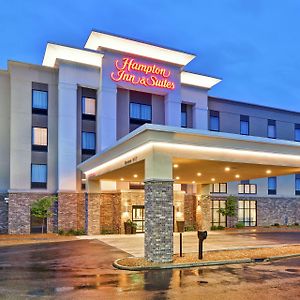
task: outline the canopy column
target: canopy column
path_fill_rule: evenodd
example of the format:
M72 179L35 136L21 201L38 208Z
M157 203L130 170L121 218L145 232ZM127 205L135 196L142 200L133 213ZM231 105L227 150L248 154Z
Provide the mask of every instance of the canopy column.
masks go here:
M145 158L145 239L144 243L145 257L148 261L159 262L168 262L172 261L173 253L173 192L172 157L166 154L158 153L154 152Z
M100 187L99 180L97 180L87 179L86 184L87 193L86 196L86 224L85 229L87 234L90 235L99 235L100 233Z

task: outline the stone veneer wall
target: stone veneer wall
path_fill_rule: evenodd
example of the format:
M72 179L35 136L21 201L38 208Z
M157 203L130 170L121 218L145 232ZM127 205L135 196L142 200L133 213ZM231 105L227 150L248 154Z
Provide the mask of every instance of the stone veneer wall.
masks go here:
M0 194L0 234L7 234L8 232L8 203L6 203L5 198L8 195L4 194Z
M38 199L45 196L49 196L51 194L39 193L9 193L8 216L8 234L30 234L31 210L31 204ZM54 221L55 223L56 213L50 218L48 218L47 228L48 226L48 232L52 232L55 228ZM54 208L55 210L55 203Z
M172 261L173 251L173 181L149 180L145 182L145 215L147 216L145 220L145 241L144 245L145 253L145 259L149 261L158 262L168 262Z
M196 213L197 203L196 196L194 195L190 195L186 194L184 197L184 214L185 226L186 226L196 229Z
M80 230L84 229L85 219L85 199L84 193L75 193L60 192L58 195L58 229L61 230L67 231L72 229L76 230Z
M196 230L210 230L211 226L212 211L211 210L211 196L209 195L200 195L196 196L196 198L197 202L199 201L199 205L198 207L198 203L196 205L197 205L196 210Z
M300 223L300 198L295 198L297 197L292 198L272 197L258 197L252 199L257 201L257 220L258 226L274 225L274 223L278 223L281 225L289 224Z

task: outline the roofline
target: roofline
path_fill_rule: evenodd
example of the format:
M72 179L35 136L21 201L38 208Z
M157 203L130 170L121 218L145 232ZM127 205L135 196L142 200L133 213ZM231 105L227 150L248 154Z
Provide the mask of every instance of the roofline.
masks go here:
M230 99L218 97L216 96L208 96L208 99L218 100L223 101L235 103L237 103L250 106L261 108L272 109L270 110L280 111L297 114L300 114L300 111L294 111L286 109L275 107L265 105L261 105L253 103L242 101Z
M57 72L57 70L55 68L47 66L36 64L24 62L11 60L8 60L8 71L9 73L10 65L16 65L24 67L30 67L34 68L43 69L48 71Z
M113 33L106 31L100 31L96 29L92 29L90 33L95 32L102 34L110 35L114 37L127 39L136 42L146 44L157 47L173 51L180 52L185 54L192 55L196 57L196 55L197 54L184 51L183 50L165 46L160 44L155 44L157 43L150 42L143 40L138 39L129 37L124 35L121 35ZM88 37L85 43L86 46L86 44L89 38L90 37Z

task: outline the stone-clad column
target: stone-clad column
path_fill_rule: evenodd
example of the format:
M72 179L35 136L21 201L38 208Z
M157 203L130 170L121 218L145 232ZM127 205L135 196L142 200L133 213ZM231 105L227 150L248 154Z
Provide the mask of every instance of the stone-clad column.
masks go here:
M172 261L173 249L173 181L167 180L166 181L162 180L151 179L145 181L145 254L145 258L150 261L157 262L168 262Z
M152 153L145 159L145 238L144 243L145 257L148 261L159 262L168 262L172 261L173 251L173 190L172 167L172 158L168 155L160 153Z
M85 228L88 235L99 235L100 233L100 189L99 180L92 180L88 179L86 183L87 188L86 203L85 208L86 206L86 224Z

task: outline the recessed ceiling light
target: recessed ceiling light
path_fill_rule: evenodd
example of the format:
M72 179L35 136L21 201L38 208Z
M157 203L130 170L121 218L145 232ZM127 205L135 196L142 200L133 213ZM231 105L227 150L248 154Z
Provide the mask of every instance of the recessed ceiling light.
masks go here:
M266 173L269 174L271 173L271 170L267 170Z
M225 171L230 171L230 167L225 167Z
M199 172L198 171L197 176L201 176L203 174Z
M236 178L240 178L240 175L238 174L235 175Z
M124 178L119 179L122 181L124 181Z
M215 178L211 178L211 181L215 181Z
M174 168L178 168L180 166L178 164L174 164L173 166Z
M195 184L195 181L192 181L192 184Z
M133 177L136 178L139 176L136 174L134 174Z
M176 180L179 180L181 178L178 176L177 175Z

